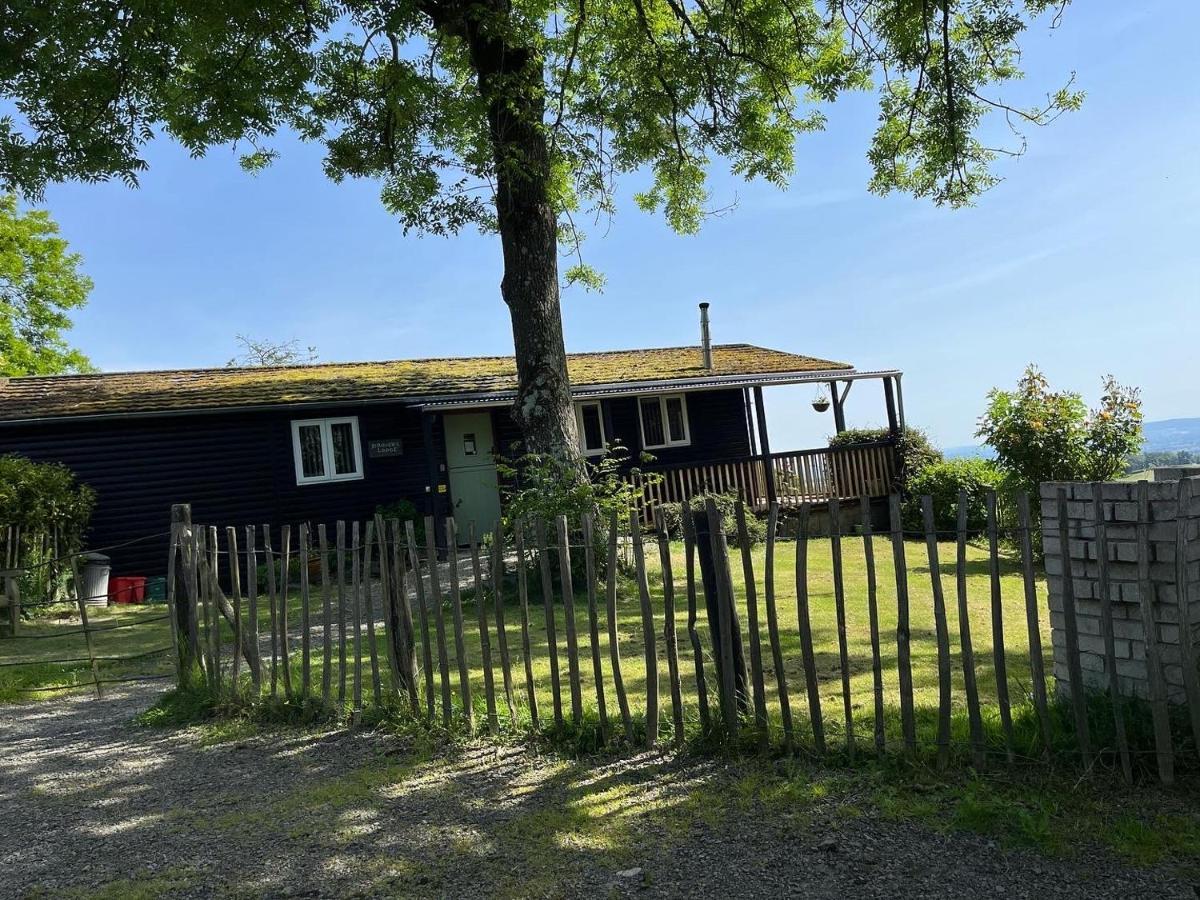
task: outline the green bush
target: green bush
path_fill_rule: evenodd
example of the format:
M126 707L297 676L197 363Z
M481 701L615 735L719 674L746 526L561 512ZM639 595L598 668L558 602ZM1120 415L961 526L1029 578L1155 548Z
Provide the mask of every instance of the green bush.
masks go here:
M865 427L848 429L838 434L828 436L828 447L840 447L849 445L880 442L888 439L890 434L889 428L884 427Z
M70 576L70 566L55 561L81 550L95 503L95 493L89 486L78 483L73 472L61 464L35 462L19 455L0 456L0 531L12 527L18 540L17 557L19 565L27 569L19 587L25 596L43 600L65 596Z
M393 519L398 519L402 524L410 521L414 523L415 538L418 547L423 547L425 538L424 529L424 518L414 503L406 499L401 498L390 503L382 504L376 507L375 513L382 516L386 524Z
M0 456L0 526L16 526L26 535L57 533L59 554L74 552L81 547L95 503L95 492L88 486L77 482L74 473L66 466L56 463L39 463L18 455Z
M892 489L905 497L911 493L909 483L913 477L929 466L942 462L944 458L942 452L934 446L923 430L906 426L901 431L896 444L899 461L899 471ZM890 434L888 428L860 428L847 430L829 438L828 445L832 448L887 440Z
M628 477L641 474L644 484L656 484L662 476L642 472L637 466L630 466L631 453L621 445L614 445L596 462L584 459L565 460L546 454L528 453L514 457L499 457L496 468L503 481L503 524L510 532L517 523L524 523L525 547L534 547L535 521L544 522L547 545L557 545L556 519L561 515L566 515L572 546L582 546L582 518L589 513L594 523L592 543L598 576L603 577L607 570L609 522L615 512L618 523L618 533L626 533L632 511L641 497L642 489L633 485ZM576 585L583 584L585 559L582 551L571 553L572 577ZM541 584L537 566L530 562L530 584ZM654 458L643 453L640 461L649 462ZM558 579L557 561L551 569Z
M528 453L514 458L500 458L496 467L505 482L504 501L505 524L520 520L531 522L541 518L551 530L558 515L566 515L573 528L577 528L583 515L591 512L598 527L607 523L614 511L622 523L627 521L642 492L630 482L628 476L642 474L644 483L655 483L662 477L640 471L638 467L630 466L631 454L622 446L614 445L597 461L581 460L563 460L547 454ZM642 462L649 462L653 458L643 453Z
M703 493L692 496L686 503L692 512L704 511L707 499L713 499L722 516L723 528L730 546L739 546L739 539L736 515L736 504L739 497L734 493ZM673 539L679 539L682 534L682 521L684 502L662 504L661 509L664 526ZM766 538L766 523L752 512L746 512L747 533L751 547L764 542Z
M999 487L1002 481L1002 474L992 461L978 458L960 458L946 460L928 465L909 479L909 493L904 500L903 511L904 526L907 530L920 531L925 528L920 498L926 494L932 497L935 527L939 531L952 531L957 529L959 492L965 490L967 501L967 526L974 531L986 527L986 493Z

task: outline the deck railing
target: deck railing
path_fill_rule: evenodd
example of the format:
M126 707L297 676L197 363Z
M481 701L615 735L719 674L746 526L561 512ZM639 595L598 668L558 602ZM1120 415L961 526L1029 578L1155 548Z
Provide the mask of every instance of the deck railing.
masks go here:
M783 508L804 503L823 503L835 498L841 500L886 496L892 490L896 474L895 445L887 441L775 453L768 457L775 479L776 497ZM650 479L641 474L632 477L643 493L642 518L647 527L653 525L656 510L661 504L681 502L700 493L736 493L748 506L759 512L766 511L770 500L766 465L763 457L739 457L685 464L646 467L642 472L658 474L662 479Z

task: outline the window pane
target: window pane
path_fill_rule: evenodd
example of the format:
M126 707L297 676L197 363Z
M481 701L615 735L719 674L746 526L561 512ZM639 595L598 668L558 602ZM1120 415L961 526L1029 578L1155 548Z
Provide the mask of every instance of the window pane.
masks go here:
M659 397L640 397L640 405L642 418L644 442L646 446L657 446L665 444L661 407Z
M681 397L666 397L667 418L669 438L671 442L683 442L687 439L683 401Z
M302 473L304 478L323 477L325 473L323 454L321 425L299 425L298 432L300 447Z
M355 474L358 470L353 438L353 428L351 423L347 422L331 424L331 434L333 450L333 466L335 475Z
M582 436L584 449L588 451L598 451L604 449L604 440L599 405L589 404L581 407L580 414L582 425Z

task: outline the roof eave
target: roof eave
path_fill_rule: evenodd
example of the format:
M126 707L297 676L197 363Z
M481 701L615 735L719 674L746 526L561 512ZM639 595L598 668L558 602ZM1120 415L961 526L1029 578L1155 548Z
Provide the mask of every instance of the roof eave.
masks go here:
M685 379L664 379L630 382L617 382L573 388L572 395L577 398L630 395L667 391L680 392L755 386L776 386L889 377L901 375L901 369L862 371L850 368L697 377ZM414 404L423 408L444 410L465 407L496 405L513 401L516 391L505 391L425 397L414 400Z
M399 404L432 410L504 405L515 400L516 390L430 395L418 394L349 399L345 398L193 408L74 414L70 413L48 416L0 420L0 428L71 421L100 421L120 419L167 418L327 407L355 407L385 404ZM899 376L903 372L898 369L860 371L853 368L711 376L680 379L662 379L594 384L572 389L573 397L618 396L671 391L686 392L710 389L848 381Z

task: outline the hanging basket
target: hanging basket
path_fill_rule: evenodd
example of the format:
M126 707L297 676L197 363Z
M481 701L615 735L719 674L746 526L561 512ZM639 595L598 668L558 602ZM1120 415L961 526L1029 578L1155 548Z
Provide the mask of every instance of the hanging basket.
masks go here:
M818 390L812 402L812 406L815 411L819 413L823 413L829 409L831 404L829 398L823 390Z

